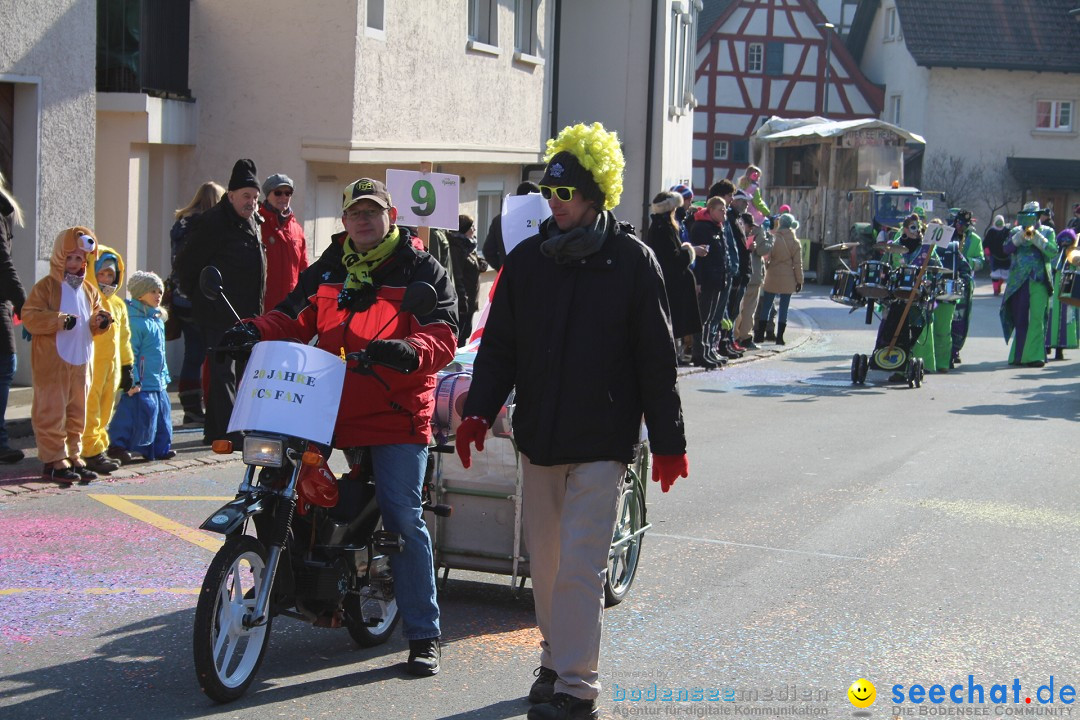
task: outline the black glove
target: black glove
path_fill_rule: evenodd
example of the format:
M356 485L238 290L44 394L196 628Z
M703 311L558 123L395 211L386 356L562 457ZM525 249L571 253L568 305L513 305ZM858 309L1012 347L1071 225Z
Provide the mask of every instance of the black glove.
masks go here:
M241 322L226 330L221 339L219 345L222 347L240 347L258 342L261 338L260 332L253 324Z
M800 293L803 287L801 283L796 283L796 288L795 293Z
M68 315L65 319L63 326L63 330L71 330L75 327L77 320L76 316L72 315Z
M121 366L119 388L118 386L119 391L124 392L131 390L134 384L133 373L133 366L129 364Z
M366 353L370 360L407 374L419 368L419 356L414 346L404 340L395 339L393 340L374 340L367 346Z

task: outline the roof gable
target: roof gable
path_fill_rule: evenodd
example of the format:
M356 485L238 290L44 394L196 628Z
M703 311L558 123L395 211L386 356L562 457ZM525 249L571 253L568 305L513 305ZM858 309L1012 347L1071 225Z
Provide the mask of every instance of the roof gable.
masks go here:
M1080 6L1080 0L895 0L906 46L918 65L925 67L953 67L1060 72L1080 72L1080 55L1075 51L1080 45L1080 24L1068 12ZM865 10L863 5L880 6L877 0L860 3L859 11Z
M703 9L699 12L697 22L697 38L699 42L704 38L712 35L714 30L713 26L726 15L729 8L734 4L735 0L704 0L703 5Z

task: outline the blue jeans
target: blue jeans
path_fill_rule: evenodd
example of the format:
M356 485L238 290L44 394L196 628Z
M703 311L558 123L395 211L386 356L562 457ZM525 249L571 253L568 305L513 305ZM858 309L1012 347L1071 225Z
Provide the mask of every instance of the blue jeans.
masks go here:
M180 316L181 332L184 344L184 349L182 363L179 375L179 380L194 383L194 387L201 387L201 371L206 352L203 331L188 314ZM186 313L190 313L189 309Z
M774 298L779 297L779 308L777 316L777 320L778 324L786 324L791 294L781 294L766 292L763 291L758 307L757 322L768 321Z
M391 568L393 573L395 594L402 621L404 636L410 640L440 637L439 612L436 595L432 545L421 511L421 490L428 457L428 446L420 444L398 444L371 447L377 501L380 509L385 530L400 534L404 542L404 550L391 554Z
M0 448L8 447L9 439L6 427L5 418L10 389L17 364L17 356L13 354L0 354Z

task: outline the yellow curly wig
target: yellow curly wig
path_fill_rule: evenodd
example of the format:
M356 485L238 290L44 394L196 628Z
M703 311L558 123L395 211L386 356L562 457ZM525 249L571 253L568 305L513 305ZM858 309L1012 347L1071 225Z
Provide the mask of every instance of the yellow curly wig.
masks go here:
M578 124L564 128L555 139L548 139L544 163L549 162L554 155L562 151L567 151L574 155L585 169L589 171L605 197L604 209L609 210L617 205L622 194L625 162L620 143L616 132L606 130L601 123L595 122L590 125Z

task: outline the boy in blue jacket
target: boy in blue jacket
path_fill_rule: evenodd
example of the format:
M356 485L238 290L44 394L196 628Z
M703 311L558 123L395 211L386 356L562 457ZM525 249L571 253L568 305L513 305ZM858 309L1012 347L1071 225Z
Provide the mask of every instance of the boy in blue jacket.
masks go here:
M129 322L131 329L131 343L134 356L133 385L121 398L108 432L113 443L107 454L125 464L133 460L132 453L137 452L149 460L170 459L177 454L171 447L172 439L171 405L167 390L170 379L165 356L165 311L160 305L164 290L163 280L153 272L138 271L132 274L128 282L128 289L132 299L127 301Z

